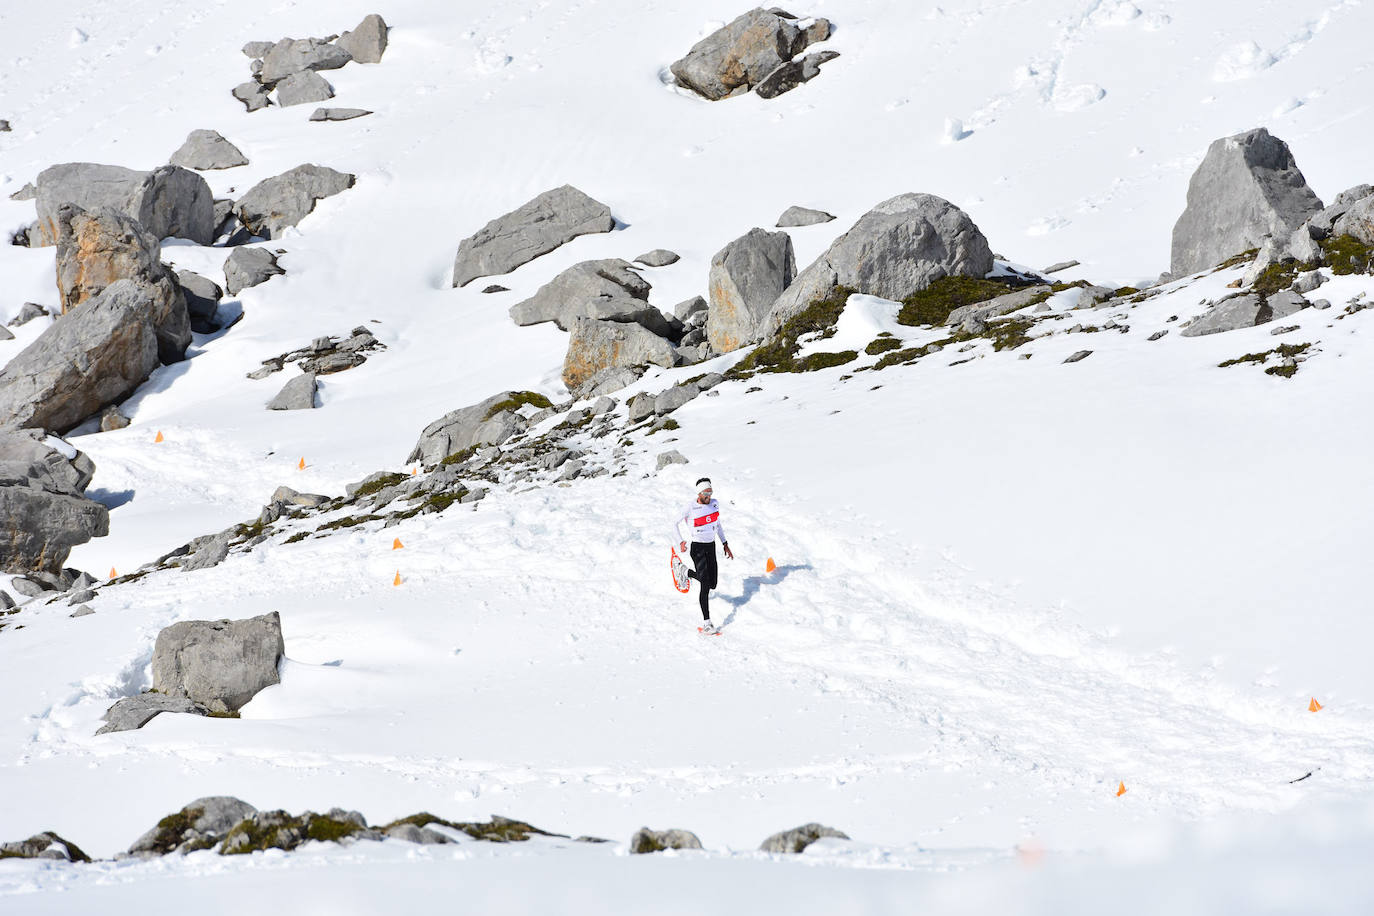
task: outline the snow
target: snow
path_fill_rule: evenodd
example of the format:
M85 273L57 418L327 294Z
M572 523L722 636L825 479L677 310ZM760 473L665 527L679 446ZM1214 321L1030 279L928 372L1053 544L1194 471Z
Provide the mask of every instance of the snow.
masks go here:
M915 348L944 334L895 324L896 302L853 296L834 334L803 352L860 351L847 367L725 384L674 413L680 429L634 439L628 475L513 493L380 529L378 522L288 545L282 536L207 571L163 573L101 591L86 618L35 599L0 634L0 842L52 829L96 856L111 857L166 814L205 794L234 794L264 809L357 808L374 824L426 809L455 820L514 815L546 829L615 840L421 848L394 841L226 859L209 853L149 862L0 862L0 894L16 912L161 912L195 892L206 911L329 900L362 911L455 898L504 911L682 911L991 912L1368 912L1374 764L1366 559L1374 485L1367 472L1372 315L1346 305L1374 292L1369 277L1334 278L1314 293L1333 307L1246 331L1182 339L1178 327L1226 292L1244 266L1180 281L1121 309L1071 311L1077 289L1055 296L1030 345L996 353L987 341L876 372L863 346L885 331ZM277 485L332 495L377 469L397 470L428 422L507 387L566 397L558 377L567 336L551 326L514 327L506 310L573 262L671 247L683 260L644 273L661 308L701 293L715 251L799 201L840 217L790 234L804 267L872 205L905 191L933 192L967 207L998 252L1026 267L1081 260L1054 279L1145 287L1163 269L1188 178L1212 139L1262 124L1276 130L1323 199L1367 179L1369 3L952 1L920 9L889 0L792 10L834 19L837 60L793 94L707 104L662 83L664 67L745 7L723 3L389 4L390 44L382 63L328 72L339 104L375 110L366 120L311 125L308 106L245 113L228 90L248 77L243 42L350 29L372 6L311 0L269 8L81 0L63 7L0 10L0 161L0 230L28 224L34 207L7 197L49 164L78 159L152 168L197 128L219 129L252 164L204 176L220 197L307 161L358 174L358 182L271 246L287 272L223 305L245 318L155 374L124 406L128 429L68 437L97 465L90 493L111 507L111 534L74 550L70 566L128 572L194 537L254 518ZM230 721L162 715L139 731L94 737L106 707L149 686L153 639L175 620L248 616L280 610L288 653L281 679ZM448 288L457 241L539 192L568 182L610 205L620 225L463 290ZM722 637L695 637L696 602L669 588L663 521L701 475L711 475L734 540L714 603ZM387 346L360 368L323 378L319 411L264 411L291 371L249 381L260 361L362 324ZM0 246L0 319L32 301L55 305L53 250ZM815 819L848 832L790 859L753 852L767 834ZM632 858L624 843L642 824L698 831L706 851ZM1305 341L1316 351L1291 381L1221 360ZM225 250L166 244L164 259L218 280ZM702 366L652 372L624 395L729 367L738 353ZM10 359L53 320L35 319L0 348ZM656 454L672 447L692 462L655 473Z

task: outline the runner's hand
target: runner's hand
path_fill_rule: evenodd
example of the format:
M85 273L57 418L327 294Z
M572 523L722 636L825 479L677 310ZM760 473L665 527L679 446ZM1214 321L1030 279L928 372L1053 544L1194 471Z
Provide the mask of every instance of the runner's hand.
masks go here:
M684 540L680 542L680 552L685 554L687 551L687 542Z
M732 559L734 555L731 549L727 543L723 547L723 551L727 558Z

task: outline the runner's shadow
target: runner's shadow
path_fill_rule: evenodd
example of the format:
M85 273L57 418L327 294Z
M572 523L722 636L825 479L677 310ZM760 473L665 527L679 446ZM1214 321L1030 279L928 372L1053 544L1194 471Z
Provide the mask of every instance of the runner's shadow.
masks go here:
M751 600L764 584L775 585L781 583L791 572L814 569L810 564L777 566L774 572L745 578L743 592L738 596L719 596L719 600L731 605L732 609L721 624L721 630L732 624L740 608Z

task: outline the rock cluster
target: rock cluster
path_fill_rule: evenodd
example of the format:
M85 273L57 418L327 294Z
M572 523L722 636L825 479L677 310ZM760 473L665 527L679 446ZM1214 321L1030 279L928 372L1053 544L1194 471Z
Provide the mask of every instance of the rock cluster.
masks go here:
M269 409L294 409L314 407L315 377L349 370L366 362L368 353L386 348L366 327L354 327L347 338L328 336L316 337L309 346L263 360L259 368L246 374L249 379L262 379L283 369L288 364L297 363L303 374L292 380L273 403L268 404Z
M36 181L38 232L36 244L31 238L32 247L56 244L59 235L58 212L63 205L73 204L85 210L114 209L134 220L158 240L169 237L186 239L206 246L213 241L215 229L213 199L209 186L201 176L180 166L168 165L145 172L115 166L90 163L66 163L49 167L39 174Z
M0 542L0 569L7 573L42 575L41 588L62 586L63 565L72 547L108 533L108 512L105 507L83 496L96 470L89 457L62 443L53 443L33 430L0 430L0 526L4 526ZM19 579L15 588L23 587Z
M244 45L243 53L251 59L250 70L253 78L232 89L232 93L251 113L273 103L272 92L276 94L275 103L284 107L333 98L333 88L318 72L339 69L352 62L379 63L386 49L388 28L380 15L370 14L353 30L327 38L282 39L278 41L251 41Z
M765 98L774 98L815 77L819 72L820 65L840 55L834 51L822 51L797 58L808 46L830 38L831 26L826 19L815 19L803 29L795 16L776 8L769 10L754 8L695 44L685 56L671 65L670 70L678 84L710 100L718 100L753 91Z

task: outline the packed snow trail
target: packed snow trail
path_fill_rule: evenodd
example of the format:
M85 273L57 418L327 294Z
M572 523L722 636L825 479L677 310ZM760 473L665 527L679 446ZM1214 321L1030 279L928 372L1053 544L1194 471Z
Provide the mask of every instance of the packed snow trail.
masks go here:
M460 506L382 530L380 522L296 544L266 543L211 570L161 573L105 592L98 617L71 622L58 604L8 639L72 683L72 693L35 712L18 741L22 765L8 770L19 783L54 757L100 766L110 784L138 783L117 823L123 832L198 795L231 792L267 806L293 783L315 805L359 806L373 820L435 808L450 816L509 812L551 828L618 835L667 810L711 836L744 843L764 824L805 817L818 808L856 835L875 841L999 836L1008 844L1031 832L1092 843L1095 824L1125 815L1198 816L1231 808L1273 810L1299 797L1289 780L1320 767L1323 779L1302 792L1347 792L1374 771L1365 717L1308 714L1182 673L1170 656L1132 657L1055 615L997 600L959 581L922 582L892 532L827 524L808 503L745 484L720 489L739 559L722 561L722 586L712 601L723 638L698 640L696 601L673 591L664 570L665 522L693 474L686 469L646 481L628 476L490 497L475 510ZM246 615L281 610L287 647L282 684L259 695L236 721L162 715L140 731L93 737L112 698L147 687L145 670L157 630L179 619ZM104 632L79 647L64 643L71 626L95 624ZM1128 810L1111 793L1120 779L1132 789ZM85 793L110 789L73 785L73 815ZM776 572L764 574L765 552L782 560Z

